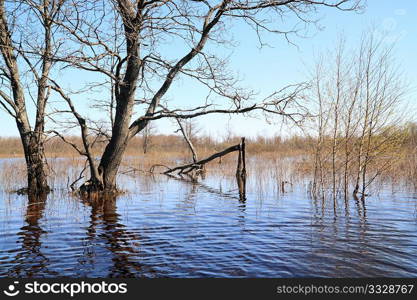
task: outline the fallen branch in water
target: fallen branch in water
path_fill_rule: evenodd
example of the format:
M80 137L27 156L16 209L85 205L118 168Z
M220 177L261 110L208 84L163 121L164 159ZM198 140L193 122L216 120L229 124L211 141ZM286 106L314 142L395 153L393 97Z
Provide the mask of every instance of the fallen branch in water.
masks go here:
M172 177L172 173L178 171L177 175L183 179L182 175L186 175L189 176L192 181L196 181L196 176L192 175L189 175L192 171L196 171L195 175L204 174L204 165L215 159L226 155L232 152L239 151L238 159L238 163L236 172L236 176L239 193L239 198L242 202L246 200L246 181L245 142L245 138L242 138L240 143L236 145L230 147L222 151L216 153L204 159L187 164L179 166L172 168L162 165L153 165L150 171L152 172L156 166L162 166L169 169L162 173L163 174Z
M239 151L240 147L240 143L236 145L232 146L220 152L218 152L204 159L191 163L183 165L168 169L167 171L163 172L163 174L167 175L176 171L180 171L178 173L178 175L184 174L187 174L194 170L197 170L202 169L203 166L209 162L215 159L226 155L230 153L235 151Z

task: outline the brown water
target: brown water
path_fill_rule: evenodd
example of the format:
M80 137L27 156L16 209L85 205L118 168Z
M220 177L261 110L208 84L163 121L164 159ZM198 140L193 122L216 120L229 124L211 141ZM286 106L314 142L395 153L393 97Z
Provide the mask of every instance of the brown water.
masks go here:
M308 197L307 184L302 182L289 186L285 193L279 193L275 180L249 173L247 201L239 201L233 177L214 175L195 185L161 176L154 177L142 176L119 179L128 193L113 200L91 204L68 195L64 183L55 186L55 191L44 200L30 200L25 196L0 192L0 276L25 277L52 277L57 276L80 277L309 277L315 276L332 277L357 277L366 276L417 277L417 195L400 187L395 191L383 190L367 199L365 207L351 199L347 204L340 200L335 216L332 202L315 201Z

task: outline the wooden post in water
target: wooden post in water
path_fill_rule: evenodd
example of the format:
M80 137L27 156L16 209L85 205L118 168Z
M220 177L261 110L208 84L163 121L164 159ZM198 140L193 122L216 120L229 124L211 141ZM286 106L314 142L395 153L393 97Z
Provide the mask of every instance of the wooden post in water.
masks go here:
M217 158L219 158L232 152L239 151L237 168L236 172L236 176L239 193L239 197L240 201L246 201L246 158L245 143L245 139L243 136L240 143L232 146L222 151L216 153L204 159L191 163L171 168L164 166L169 169L162 173L171 177L174 172L178 172L177 176L185 175L189 175L190 172L201 169L209 162ZM154 167L163 165L155 165L151 167L150 171L153 172Z
M243 137L239 146L238 164L237 165L236 175L237 183L239 191L239 197L241 201L245 201L246 199L246 165L245 156L246 158L245 149L245 138Z

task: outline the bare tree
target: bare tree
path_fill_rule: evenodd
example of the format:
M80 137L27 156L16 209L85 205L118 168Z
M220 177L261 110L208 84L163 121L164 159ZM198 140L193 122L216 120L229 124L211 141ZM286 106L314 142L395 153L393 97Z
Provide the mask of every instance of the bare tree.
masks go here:
M0 68L0 107L15 120L20 135L26 161L28 181L28 192L34 194L41 194L49 191L45 166L44 144L45 138L45 129L46 107L50 94L48 81L53 65L52 57L61 46L61 41L56 31L55 21L59 18L63 0L23 1L8 1L0 0L0 49L1 53ZM30 118L27 107L32 100L35 105L34 125L30 123Z
M71 1L66 17L59 25L67 31L72 50L65 57L55 58L83 71L99 73L108 79L99 86L110 85L112 92L108 105L111 118L111 133L96 171L92 171L94 181L100 189L114 190L116 186L116 176L126 148L130 140L147 126L151 120L166 118L189 119L208 114L225 114L259 112L274 114L296 120L303 114L291 108L297 106L297 99L301 91L305 91L306 85L300 84L283 88L264 99L256 101L255 94L239 87L236 79L226 66L226 61L208 49L207 44L222 46L228 42L227 27L235 21L241 21L252 27L259 38L260 44L264 44L262 37L264 32L284 35L288 40L290 34L298 32L298 28L281 29L278 20L292 17L303 23L315 23L317 10L319 6L348 10L355 10L359 8L359 1L345 0L333 0L313 1L309 0L269 1L236 1L232 0L212 1L183 1L101 0L103 1ZM174 81L181 77L188 78L205 87L208 95L226 100L219 108L206 98L204 104L185 109L176 108L171 104L169 109L160 109L161 102L171 88ZM184 53L177 58L173 58L173 53L167 49L167 43L175 43ZM70 95L56 84L52 87L68 100ZM134 107L137 103L143 110L143 115L134 118ZM71 109L77 120L79 119Z
M367 195L366 191L374 180L390 168L395 160L396 154L402 145L405 136L400 128L401 104L406 91L406 85L400 76L391 55L392 48L384 46L384 40L376 40L373 34L364 35L357 50L348 52L342 40L333 55L329 54L326 58L328 63L319 62L314 77L315 86L313 98L317 104L317 141L315 153L315 166L313 190L315 195L324 195L326 187L330 187L336 209L336 199L338 191L342 189L346 201L352 185L355 199L359 193L363 201ZM326 171L328 167L332 170L330 181Z
M194 119L187 120L184 122L179 119L176 119L177 122L180 128L179 130L182 134L187 145L192 155L193 162L199 161L198 160L198 156L194 145L196 141L198 132L201 131L198 127Z
M406 85L393 62L391 51L391 47L384 47L383 42L376 39L372 35L362 41L362 52L358 60L363 72L363 86L361 103L362 105L363 117L360 122L360 136L358 144L359 149L357 155L357 169L355 182L354 197L359 192L363 201L366 196L366 191L370 184L385 170L394 162L394 156L385 161L379 161L379 158L391 153L395 153L403 143L404 136L398 133L398 127L394 127L401 124L401 116L398 112L399 107L404 98L406 91ZM377 163L379 163L376 170L370 169Z

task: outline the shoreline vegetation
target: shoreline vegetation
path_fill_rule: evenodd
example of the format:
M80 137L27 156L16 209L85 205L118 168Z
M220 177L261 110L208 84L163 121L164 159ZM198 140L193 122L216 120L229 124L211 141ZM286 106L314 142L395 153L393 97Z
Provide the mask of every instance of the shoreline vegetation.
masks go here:
M309 178L313 184L317 167L315 160L317 137L295 135L289 138L283 138L279 136L269 137L260 136L246 138L249 177L255 174L270 172L268 176L273 177L279 187L283 190L286 183L293 183L293 177ZM191 163L193 155L189 146L183 137L179 135L164 135L155 133L145 138L141 136L133 138L126 151L126 155L122 165L121 174L149 174L152 167L156 165L174 167L183 163ZM369 174L376 174L382 179L390 178L392 183L402 179L417 189L417 130L417 124L410 123L405 126L397 129L403 137L402 144L395 147L393 152L385 151L385 157L381 158L374 164L370 165L368 170ZM56 180L72 182L78 179L85 162L71 146L60 138L55 137L48 140L45 144L45 152L50 170L49 175L52 188ZM24 158L23 151L18 137L0 137L0 158L4 160L1 171L2 183L4 190L11 191L18 187L20 181L24 185L26 172L24 162L19 163L9 162L7 158ZM225 149L230 146L239 143L241 137L229 135L221 140L216 140L208 136L196 135L190 139L199 157L203 158ZM210 172L233 176L238 155L230 154L208 164L207 168ZM332 150L332 137L320 137L322 144L322 153L326 153L324 144L328 146L328 150ZM344 177L338 174L336 188L342 197ZM77 145L82 143L81 137L69 136L65 139ZM103 149L98 142L92 152L95 157L99 157ZM352 194L354 174L349 174L349 196ZM322 167L331 174L332 160L328 160ZM159 174L166 170L165 168L155 168L154 174ZM343 165L344 160L337 158L337 164ZM67 158L66 162L59 162L59 158ZM294 157L301 158L291 161L287 160ZM343 149L344 144L340 142L340 148ZM387 166L382 170L381 164ZM331 188L331 184L327 182L327 186Z
M315 149L318 139L317 137L296 135L286 138L277 135L270 137L260 136L250 137L246 137L247 145L247 151L252 155L265 155L271 157L275 155L284 156L314 155ZM176 153L181 157L191 160L192 154L183 136L179 135L156 134L146 137L138 136L132 139L126 150L126 156L149 156L167 153ZM209 155L216 151L218 151L240 142L241 136L228 136L220 140L217 140L209 136L200 135L192 138L192 142L200 156ZM396 129L403 138L399 150L395 152L400 155L405 159L417 154L417 123L409 123ZM45 153L48 158L58 158L77 157L82 158L70 145L58 137L52 137L45 144ZM20 138L16 137L0 137L0 158L24 158L24 153ZM82 144L82 139L77 136L67 136L66 140L78 146ZM97 156L103 151L104 146L100 146L101 142L96 142L92 149L92 153ZM320 137L324 144L332 142L332 137Z
M154 136L148 137L135 137L129 144L126 151L126 156L141 156L149 154L166 153L176 153L184 155L186 158L189 149L183 137L179 135L171 135L155 134ZM295 136L285 139L279 136L269 137L258 136L246 138L248 145L248 151L252 153L294 153L304 154L315 145L314 139L310 137ZM209 136L200 136L192 139L198 153L203 156L222 149L239 142L241 137L237 136L229 137L217 141ZM61 138L57 137L52 137L49 141L45 143L45 153L48 158L69 157L79 157L79 154L67 143L63 142ZM19 137L0 137L0 158L24 157L23 149ZM79 146L82 146L82 139L76 136L67 136L66 140ZM92 150L93 155L100 155L103 149L98 141ZM148 144L144 146L146 139Z
M278 135L270 137L258 136L252 137L246 137L247 145L247 151L253 154L260 154L273 153L281 155L287 154L288 156L313 154L311 151L315 149L318 138L313 136L303 135L295 135L285 138ZM148 154L169 153L179 153L187 157L191 158L189 148L183 136L174 134L168 135L156 133L146 137L138 136L132 139L127 148L126 156L143 156ZM229 134L221 139L217 140L210 136L200 135L191 138L197 152L203 156L222 149L239 142L242 137ZM69 157L80 157L78 153L67 143L60 138L55 136L49 139L45 144L45 152L48 158ZM399 150L405 154L415 155L417 151L417 123L409 123L396 129L404 137ZM23 148L19 137L0 137L0 158L24 157ZM82 139L77 136L67 136L66 140L78 146L82 144ZM100 141L94 144L93 155L100 155L103 149L100 145ZM331 142L332 137L322 137L322 139L327 139L327 142Z

